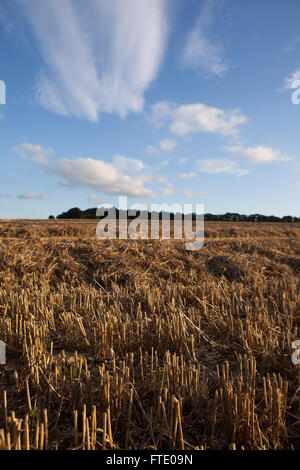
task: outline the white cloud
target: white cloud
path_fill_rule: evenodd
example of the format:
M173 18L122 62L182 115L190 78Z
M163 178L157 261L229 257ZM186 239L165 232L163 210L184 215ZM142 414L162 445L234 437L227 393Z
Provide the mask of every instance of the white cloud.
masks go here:
M91 194L90 196L89 194L88 200L87 198L89 204L94 204L98 206L101 205L105 204L106 202L104 198L99 196L96 194Z
M159 176L157 179L157 180L159 183L163 183L167 181L167 178L162 176Z
M121 172L111 163L107 163L101 160L97 160L90 158L84 158L80 157L75 159L61 159L57 166L52 167L51 172L59 175L66 179L72 185L85 185L107 194L120 194L135 197L155 197L152 191L143 187L143 178L133 178Z
M163 160L158 166L157 169L158 170L166 166L170 163L170 160L168 159Z
M149 145L147 146L146 147L146 152L153 155L157 155L159 153L158 149L155 146Z
M113 161L114 165L118 170L128 172L126 173L131 173L140 172L147 168L143 161L136 159L134 159L128 158L122 155L116 155L113 157Z
M23 193L18 196L18 199L22 199L27 200L27 199L34 200L48 200L49 198L49 197L45 195L41 195L33 193Z
M172 139L165 139L161 141L160 141L158 145L159 145L159 148L151 145L146 146L146 149L147 153L154 155L156 155L160 152L158 151L161 150L165 152L170 152L175 149L178 144L176 140Z
M237 136L239 131L239 126L246 122L247 118L238 110L231 110L227 111L214 107L210 107L200 103L184 105L178 105L168 102L159 102L152 106L152 121L157 124L162 124L163 121L170 123L170 131L175 134L181 136L197 132L207 132L230 136ZM159 110L163 110L162 114Z
M197 160L196 167L197 171L204 173L213 174L218 174L222 173L229 174L235 174L241 176L248 174L250 170L243 169L239 167L237 163L229 159L223 158L218 159L214 158L210 159L205 159Z
M191 173L183 173L179 175L179 178L182 179L191 179L196 177L197 175L197 173L193 172L189 172Z
M151 198L156 196L151 190L144 188L143 183L148 178L143 175L132 177L121 172L114 163L108 163L101 160L80 157L72 159L63 158L56 163L52 163L39 156L44 157L46 149L39 146L28 144L24 144L14 148L20 155L30 159L35 163L42 167L46 172L57 175L63 178L62 184L66 186L73 186L82 185L107 194L125 195L133 197L140 197ZM138 161L139 169L141 169L141 161L127 158L122 156L116 156L116 162L124 164L127 159L131 164Z
M151 114L150 119L151 123L158 127L163 125L167 120L171 118L172 114L172 112L177 106L177 104L173 102L167 101L160 101L151 106Z
M157 76L164 53L168 34L168 26L166 16L166 0L115 0L111 2L92 0L85 0L84 10L79 0L62 0L58 2L51 0L18 0L23 12L34 33L40 55L44 63L43 68L37 79L36 90L36 101L47 109L59 114L73 116L96 122L100 112L117 113L122 117L131 112L140 112L144 104L144 94L149 85Z
M54 153L53 149L50 148L46 149L39 145L35 145L27 142L19 146L14 147L13 150L21 156L21 158L26 159L28 158L28 152L31 160L35 163L41 165L48 165L48 160Z
M175 149L177 145L177 141L176 140L164 139L166 140L162 140L159 145L160 145L161 150L166 151L164 152L169 152Z
M175 191L174 190L172 183L168 183L167 187L161 190L161 194L166 197L173 195Z
M207 194L207 191L193 190L186 189L184 192L187 197L193 197L199 195L203 195Z
M235 155L247 158L250 162L255 163L269 163L275 161L286 161L290 160L290 157L282 155L280 152L269 147L262 146L250 147L235 146L228 149Z
M180 159L179 160L179 164L183 164L187 163L189 159L185 157Z
M187 38L183 53L182 62L184 66L193 68L204 71L206 73L220 77L225 76L228 70L228 66L224 58L224 48L222 43L217 43L211 39L211 31L215 18L215 10L217 6L216 0L206 0L203 6L200 14L196 21L194 28L190 32Z
M295 71L295 72L285 79L284 89L295 89L299 87L300 85L300 69L298 70Z

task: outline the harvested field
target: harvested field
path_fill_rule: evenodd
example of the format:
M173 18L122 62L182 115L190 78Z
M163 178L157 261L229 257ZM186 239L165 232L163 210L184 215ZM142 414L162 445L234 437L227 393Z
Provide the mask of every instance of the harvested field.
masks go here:
M300 449L300 383L299 366L293 364L291 343L300 337L300 224L227 223L208 222L205 228L205 245L201 251L186 251L181 240L135 241L131 240L99 241L95 236L96 221L1 221L0 226L0 339L6 343L7 361L0 368L0 449Z

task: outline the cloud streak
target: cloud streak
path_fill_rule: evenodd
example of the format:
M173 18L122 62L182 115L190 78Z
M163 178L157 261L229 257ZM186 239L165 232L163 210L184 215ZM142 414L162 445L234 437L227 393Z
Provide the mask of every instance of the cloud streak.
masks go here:
M18 196L18 199L29 200L48 200L49 198L49 197L45 195L41 195L34 193L23 193Z
M35 36L40 54L43 60L43 66L36 83L36 101L45 108L59 114L81 118L96 122L101 112L116 113L123 117L132 112L141 112L144 104L144 94L149 85L157 76L164 53L168 34L168 28L166 16L166 0L116 0L109 2L94 0L85 0L84 10L80 0L61 0L57 2L50 0L12 0L20 6Z
M34 193L23 193L19 195L9 194L0 194L0 197L3 198L15 198L23 200L47 200L50 198L46 195L42 195Z
M238 176L243 176L249 173L249 170L240 168L238 164L234 161L230 159L224 158L213 158L209 159L205 159L197 160L196 164L196 168L198 172L202 173L213 174L234 174Z

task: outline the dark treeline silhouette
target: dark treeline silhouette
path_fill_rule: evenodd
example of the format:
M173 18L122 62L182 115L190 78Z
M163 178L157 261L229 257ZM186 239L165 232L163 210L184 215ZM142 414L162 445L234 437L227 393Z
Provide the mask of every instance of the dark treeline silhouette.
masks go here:
M227 213L219 215L204 213L204 221L216 221L239 222L290 222L288 223L300 222L300 217L287 216L279 217L273 215L269 216L258 214L254 214L248 215L236 213ZM58 215L55 219L93 219L98 218L100 219L108 215L107 209L103 208L103 217L97 217L96 214L97 208L92 208L82 211L77 207L71 209L68 211ZM135 211L134 215L125 211L120 212L117 208L115 208L117 220L121 214L126 219L132 220L140 216L150 219L152 217L157 213L145 211L141 213L139 210ZM161 220L164 213L166 217L170 216L170 220L183 218L183 214L178 213L174 215L174 213L160 212L157 217ZM197 219L194 212L192 215L193 220ZM50 215L49 219L54 219L54 217Z

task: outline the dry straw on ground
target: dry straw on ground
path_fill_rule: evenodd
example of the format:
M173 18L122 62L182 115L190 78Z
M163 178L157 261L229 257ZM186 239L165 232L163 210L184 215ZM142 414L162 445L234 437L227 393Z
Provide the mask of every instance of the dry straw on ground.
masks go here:
M300 250L299 245L300 227L292 224L206 223L206 244L201 251L186 252L183 241L99 241L95 236L96 222L90 221L7 222L0 222L0 338L7 343L7 364L0 367L0 449L300 449L300 432L299 369L291 361L291 342L300 337Z

